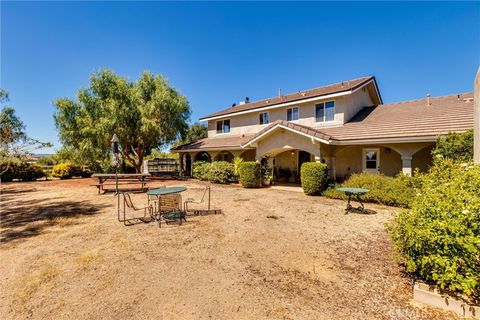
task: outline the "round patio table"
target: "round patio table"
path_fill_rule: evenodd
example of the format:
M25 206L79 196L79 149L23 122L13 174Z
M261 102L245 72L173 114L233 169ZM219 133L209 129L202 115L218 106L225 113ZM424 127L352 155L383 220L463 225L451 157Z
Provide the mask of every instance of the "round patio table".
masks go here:
M350 210L355 209L351 204L352 197L355 197L355 200L360 203L360 206L356 208L356 209L361 211L363 214L364 210L364 206L361 200L360 196L370 191L368 189L358 188L348 188L344 187L346 188L337 188L336 190L343 192L348 196L348 200L347 205L345 210L345 214L347 214Z
M156 196L159 203L157 207L157 213L155 216L151 216L157 221L157 224L160 228L160 216L161 218L160 209L160 197L163 196L171 194L179 193L187 190L187 188L183 186L174 186L172 187L165 187L153 189L147 191L147 195L150 196ZM181 223L182 219L180 217L180 225Z

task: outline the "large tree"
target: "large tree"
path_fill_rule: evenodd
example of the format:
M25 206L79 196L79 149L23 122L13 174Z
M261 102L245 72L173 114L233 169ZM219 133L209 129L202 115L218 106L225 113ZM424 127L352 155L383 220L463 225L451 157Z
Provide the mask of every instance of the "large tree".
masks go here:
M110 150L110 141L114 133L119 137L122 157L139 172L145 155L145 151L154 148L160 148L171 143L184 135L187 129L190 110L187 99L174 89L170 87L167 81L162 76L144 72L138 81L132 82L108 70L103 70L92 75L89 87L78 91L76 100L67 98L57 99L55 103L57 110L54 116L61 140L65 146L76 149L86 161L100 161L108 158Z
M35 139L28 137L25 130L25 126L18 116L15 114L15 110L11 107L7 106L3 106L0 115L0 174L6 171L12 163L24 160L36 150L40 148L51 147L51 143L41 142ZM9 101L8 92L4 89L0 88L0 103L3 105Z
M183 137L181 137L178 141L174 143L174 146L176 146L198 141L199 140L207 137L208 135L207 127L206 126L202 124L197 122L188 127Z

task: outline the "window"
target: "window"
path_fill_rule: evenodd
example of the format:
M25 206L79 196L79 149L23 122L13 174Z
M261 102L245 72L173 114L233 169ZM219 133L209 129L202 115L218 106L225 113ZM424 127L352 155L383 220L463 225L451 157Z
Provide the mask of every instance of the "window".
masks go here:
M216 132L219 133L229 133L230 131L230 120L223 120L221 121L217 121L216 124Z
M294 107L296 108L291 108L287 109L287 121L294 121L299 119L299 112L298 107Z
M260 113L259 116L259 122L261 125L264 124L268 124L269 122L269 116L268 112L263 112L265 113Z
M319 122L333 121L334 120L335 112L335 105L334 101L328 101L328 102L317 104L315 106L315 113L316 121Z

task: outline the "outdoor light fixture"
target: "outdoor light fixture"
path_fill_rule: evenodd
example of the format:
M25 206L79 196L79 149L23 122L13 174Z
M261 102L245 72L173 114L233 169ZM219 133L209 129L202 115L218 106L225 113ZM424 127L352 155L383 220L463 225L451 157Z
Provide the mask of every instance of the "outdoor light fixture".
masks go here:
M293 149L291 152L292 157L294 154L295 156L295 151Z

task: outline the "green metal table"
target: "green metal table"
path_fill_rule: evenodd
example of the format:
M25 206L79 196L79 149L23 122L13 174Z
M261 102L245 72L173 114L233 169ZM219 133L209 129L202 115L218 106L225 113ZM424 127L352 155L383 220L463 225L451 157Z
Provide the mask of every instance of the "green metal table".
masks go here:
M347 205L345 210L345 214L354 209L360 210L363 213L365 209L363 204L361 200L361 195L365 194L370 191L368 189L358 188L337 188L336 190L343 192L348 196L348 200ZM351 205L351 201L353 197L354 198L356 199L354 200L361 204L360 205L359 207L355 208Z
M165 187L149 190L147 193L148 196L156 196L158 201L157 213L158 214L153 217L157 222L157 224L160 228L161 207L160 209L160 197L163 196L171 194L179 193L187 190L187 188L183 186L175 186L173 187ZM180 218L180 225L181 223L181 219L183 218Z

